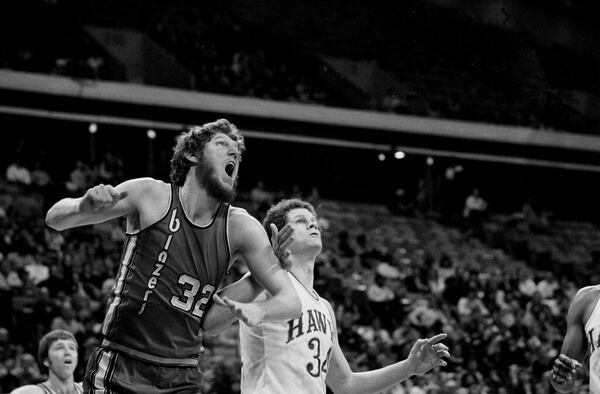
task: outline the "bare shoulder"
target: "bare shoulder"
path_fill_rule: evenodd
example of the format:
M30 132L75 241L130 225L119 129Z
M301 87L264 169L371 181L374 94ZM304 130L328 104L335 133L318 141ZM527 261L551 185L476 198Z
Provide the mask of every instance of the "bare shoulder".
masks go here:
M255 222L259 224L258 220L248 213L245 209L231 205L229 213L229 219L232 223L244 225L250 222Z
M594 286L587 286L582 288L578 290L575 296L574 295L573 303L591 303L597 300L600 295L600 285L596 285Z
M596 285L597 286L587 286L578 290L571 303L569 310L569 315L580 320L580 318L584 321L588 320L592 313L594 308L600 297L600 286Z
M10 393L12 394L42 394L45 392L44 391L40 386L36 385L28 385L17 388Z
M117 186L117 189L122 189L131 193L138 197L145 197L149 198L156 197L157 195L166 193L170 192L170 185L162 181L153 178L147 177L142 178L137 178L126 181Z
M252 233L264 231L259 221L248 213L245 209L237 207L231 206L229 213L229 220L231 231L241 236L247 235L251 235Z
M237 207L231 206L229 213L229 218L228 233L231 247L234 251L239 252L250 247L257 247L266 246L262 244L270 245L265 231L259 221L248 213L245 209Z
M131 204L135 207L135 214L129 216L127 228L128 232L134 232L147 227L157 221L167 212L170 201L171 189L170 185L162 181L147 177L148 178L139 178L126 181L116 187L118 191L127 191L128 195L125 199L126 202L129 198Z

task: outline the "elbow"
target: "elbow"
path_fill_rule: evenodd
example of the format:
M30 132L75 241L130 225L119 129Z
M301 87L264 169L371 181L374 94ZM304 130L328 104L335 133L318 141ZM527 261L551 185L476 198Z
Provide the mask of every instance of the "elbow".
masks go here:
M353 383L352 376L349 376L344 379L340 381L334 382L327 382L331 389L334 394L341 394L339 393L348 394L361 394L359 390L360 389L358 385Z
M219 331L216 326L212 325L204 325L202 329L202 336L205 337L213 337L218 335L219 333Z
M50 228L57 231L63 231L65 228L61 226L60 225L54 216L49 211L45 218L45 224Z
M48 212L45 218L45 222L46 226L53 229L57 231L61 231L58 227L58 226L50 212Z
M218 335L227 327L223 321L219 321L219 319L214 317L211 310L209 314L203 322L201 327L202 331L202 337L213 337ZM218 306L213 305L212 309L213 308L218 308Z

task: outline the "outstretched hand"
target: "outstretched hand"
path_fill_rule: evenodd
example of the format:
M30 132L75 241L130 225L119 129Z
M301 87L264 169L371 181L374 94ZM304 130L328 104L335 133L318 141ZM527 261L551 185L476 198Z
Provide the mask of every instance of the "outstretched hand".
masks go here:
M555 359L552 371L552 379L560 385L562 385L568 382L573 378L576 373L583 365L575 359L571 358L564 354L560 354L559 357Z
M262 322L264 315L263 309L255 303L245 303L234 301L226 297L221 297L216 294L213 297L216 304L229 309L237 318L249 326L256 326Z
M287 224L279 231L274 223L270 223L271 233L271 243L273 247L275 253L281 264L283 268L288 270L291 268L290 253L288 247L293 240L293 230L290 223Z
M448 334L442 333L430 338L417 340L413 346L407 359L408 362L413 365L414 375L422 375L434 368L440 366L446 366L447 362L443 359L444 357L449 358L450 356L447 346L438 342L446 338Z

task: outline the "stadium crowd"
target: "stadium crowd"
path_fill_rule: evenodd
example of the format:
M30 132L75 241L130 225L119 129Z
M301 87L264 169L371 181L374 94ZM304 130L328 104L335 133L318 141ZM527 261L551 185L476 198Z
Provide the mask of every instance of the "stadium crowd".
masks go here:
M375 369L405 357L416 339L446 331L452 356L448 366L409 380L388 391L395 394L490 393L534 394L551 392L548 375L561 344L567 307L577 288L571 279L540 270L510 256L506 251L486 245L485 237L474 236L472 232L442 225L418 212L413 216L393 215L383 206L322 200L314 188L307 198L317 207L324 240L324 249L316 265L315 289L323 296L333 301L337 318L341 345L354 370ZM123 176L123 167L119 158L106 154L96 167L80 161L63 183L59 174L49 174L40 163L31 169L17 160L6 168L0 183L0 313L0 392L8 392L17 386L44 380L34 356L39 338L50 329L62 328L72 332L78 340L81 360L75 380L81 380L86 361L93 347L97 344L106 301L113 284L124 238L123 223L117 220L73 231L55 232L44 225L44 211L64 192L79 195L88 187L99 182L118 183ZM207 338L201 351L200 367L204 372L204 390L211 393L234 393L239 391L239 339L236 324L216 338ZM260 218L271 202L285 194L270 192L261 183L242 195L239 204ZM237 263L225 282L232 282L247 269ZM579 391L586 392L584 376Z

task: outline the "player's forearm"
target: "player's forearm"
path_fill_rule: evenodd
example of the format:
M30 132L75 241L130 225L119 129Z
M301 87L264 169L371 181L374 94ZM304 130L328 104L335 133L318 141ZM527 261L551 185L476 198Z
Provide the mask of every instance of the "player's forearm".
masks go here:
M262 311L262 321L276 321L293 319L298 317L301 313L301 302L298 295L291 285L289 288L283 288L272 295L272 297L262 302L258 303Z
M219 305L213 304L203 323L203 332L205 336L215 336L219 334L228 327L232 325L238 318L227 308L223 307Z
M52 206L47 213L45 221L48 226L56 230L60 231L81 225L85 219L85 215L81 213L80 206L81 198L66 198L61 200Z
M387 389L409 378L414 375L414 368L409 364L407 359L382 368L370 371L353 373L340 387L334 387L335 394L344 393L355 394L372 393L376 393Z
M264 290L250 275L246 275L239 280L222 290L219 294L232 300L240 302L253 302ZM216 304L213 304L206 316L203 323L203 330L205 335L209 336L213 336L217 335L232 324L239 318L232 313L230 309Z

